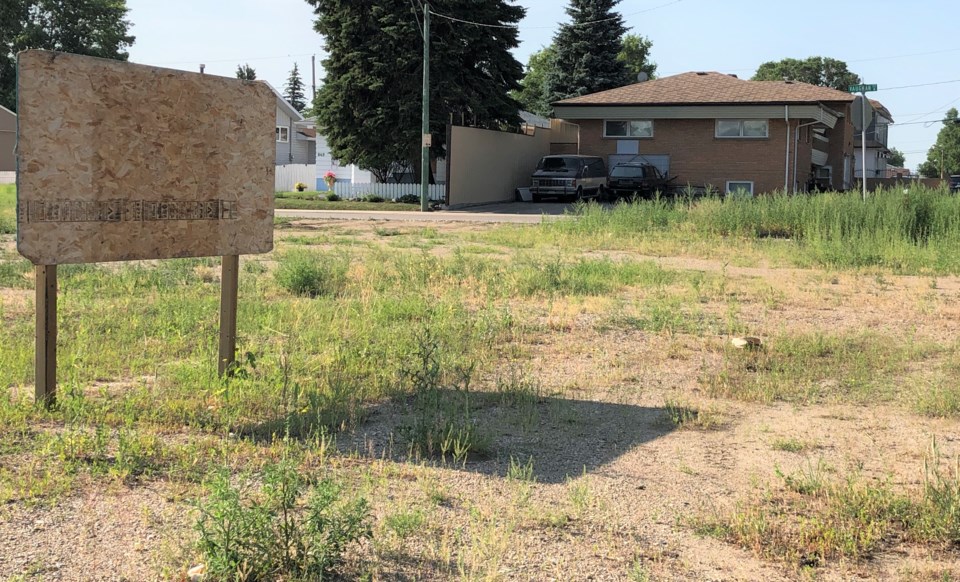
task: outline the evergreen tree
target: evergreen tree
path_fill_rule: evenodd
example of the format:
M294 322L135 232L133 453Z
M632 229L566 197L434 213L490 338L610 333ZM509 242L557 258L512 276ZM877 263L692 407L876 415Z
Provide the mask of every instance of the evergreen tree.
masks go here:
M326 78L313 103L319 130L324 135L335 159L373 171L382 180L396 162L418 167L421 147L422 54L421 11L413 9L409 0L306 0L316 9L315 29L323 36L327 57L323 63ZM434 156L442 156L448 118L463 119L484 127L502 127L519 125L518 104L508 92L518 89L523 70L509 50L518 46L518 30L513 26L521 20L526 9L512 5L513 0L436 0L430 4L435 14L450 15L483 25L466 24L435 15L431 20L430 48L431 54L431 128Z
M928 151L927 160L919 166L918 171L922 176L932 178L960 174L960 121L957 108L951 108L947 112L935 143Z
M766 62L760 65L752 80L771 81L792 80L820 86L829 87L846 92L850 85L858 84L862 81L859 76L849 71L845 62L835 59L816 56L801 60L788 58L777 61Z
M294 107L297 111L302 113L306 106L304 94L304 86L299 72L297 63L295 63L286 83L284 90L284 97L290 105Z
M617 58L622 49L622 38L626 30L621 15L613 10L620 0L570 0L570 5L566 10L572 21L562 25L554 38L556 50L555 65L547 76L547 91L549 102L552 102L620 87L631 82L624 63Z
M238 65L236 72L237 79L251 81L257 78L255 69L249 66L249 64L245 64L243 65Z
M91 0L66 2L62 0L1 0L0 5L0 105L16 111L16 54L20 51L33 48L52 50L119 60L127 60L128 54L125 49L134 43L135 38L127 33L131 23L126 19L128 10L125 0Z

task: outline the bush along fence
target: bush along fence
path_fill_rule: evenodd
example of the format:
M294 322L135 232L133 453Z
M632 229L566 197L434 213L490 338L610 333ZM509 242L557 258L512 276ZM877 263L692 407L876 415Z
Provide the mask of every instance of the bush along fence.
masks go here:
M396 200L402 197L412 195L419 198L421 194L421 185L404 183L361 183L335 182L333 191L342 199L348 200L353 199L359 199L370 196L377 196L387 200ZM446 192L444 184L430 184L428 192L430 201L445 201Z

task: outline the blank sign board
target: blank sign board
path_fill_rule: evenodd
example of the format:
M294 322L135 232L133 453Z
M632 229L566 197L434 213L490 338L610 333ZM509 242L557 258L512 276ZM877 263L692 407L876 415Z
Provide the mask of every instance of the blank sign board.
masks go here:
M17 240L19 252L37 265L263 253L272 250L276 94L265 84L68 54L30 50L18 56L18 135Z

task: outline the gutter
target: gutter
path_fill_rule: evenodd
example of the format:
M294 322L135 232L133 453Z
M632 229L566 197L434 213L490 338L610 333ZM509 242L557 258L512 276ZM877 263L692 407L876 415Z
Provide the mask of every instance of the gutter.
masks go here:
M794 158L794 175L792 192L796 195L797 189L797 155L799 148L799 134L801 128L815 125L823 122L817 121L800 124L796 127L795 137ZM812 141L811 143L811 149L812 147Z

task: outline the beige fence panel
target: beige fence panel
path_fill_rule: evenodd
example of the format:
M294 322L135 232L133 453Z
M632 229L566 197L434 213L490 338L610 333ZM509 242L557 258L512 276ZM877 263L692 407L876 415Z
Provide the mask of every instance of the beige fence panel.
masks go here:
M451 128L448 159L449 206L456 207L510 201L514 200L517 188L529 187L532 174L540 158L550 153L551 129L537 128L533 135L510 133L481 129L455 126Z

